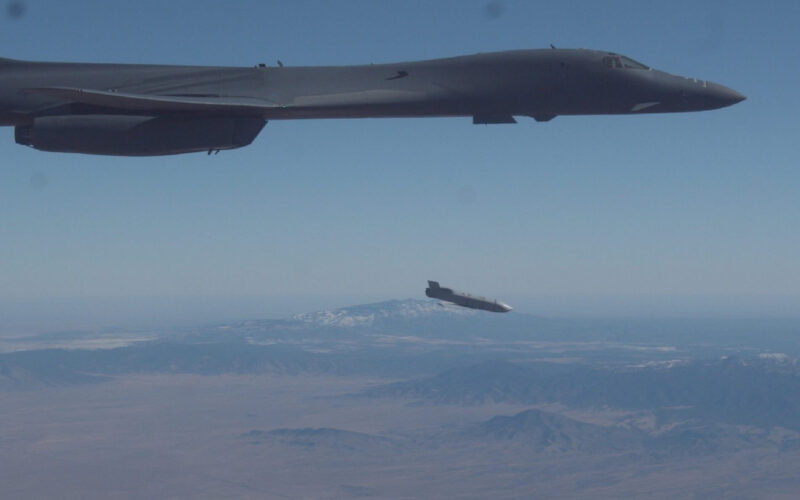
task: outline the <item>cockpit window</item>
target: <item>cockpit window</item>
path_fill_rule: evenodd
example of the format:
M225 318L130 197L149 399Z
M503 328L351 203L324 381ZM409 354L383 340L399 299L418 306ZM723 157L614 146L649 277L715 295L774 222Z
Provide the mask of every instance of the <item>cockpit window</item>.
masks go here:
M635 69L642 69L646 70L651 69L645 65L627 57L621 56L623 66L626 68Z
M602 58L603 65L607 68L617 68L638 69L642 69L647 70L651 68L634 60L624 56L619 56L615 55L613 56L607 56Z
M618 57L607 56L603 58L603 65L608 68L622 68L622 64L619 57Z

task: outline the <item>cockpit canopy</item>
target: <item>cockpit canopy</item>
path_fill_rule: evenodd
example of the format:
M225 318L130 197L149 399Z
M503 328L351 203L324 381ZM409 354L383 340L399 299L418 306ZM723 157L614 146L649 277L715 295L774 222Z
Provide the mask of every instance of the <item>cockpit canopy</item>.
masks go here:
M649 70L649 67L628 57L616 54L610 54L607 56L603 57L602 62L606 68L623 69L628 69Z

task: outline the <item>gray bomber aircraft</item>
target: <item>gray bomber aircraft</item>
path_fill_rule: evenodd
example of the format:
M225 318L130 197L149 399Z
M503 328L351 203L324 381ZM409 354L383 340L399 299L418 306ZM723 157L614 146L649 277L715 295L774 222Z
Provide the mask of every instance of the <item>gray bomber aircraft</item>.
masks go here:
M15 127L15 142L45 151L126 156L149 156L233 149L251 144L268 120L326 118L471 116L474 124L516 123L515 116L529 116L544 122L561 115L634 114L709 110L729 106L746 98L738 92L708 81L671 75L612 52L580 49L541 49L499 52L425 61L333 67L268 67L261 65L247 68L30 62L0 59L0 125Z
M456 291L450 288L443 287L436 281L429 281L428 286L425 290L426 296L453 303L463 307L474 309L478 309L493 312L508 312L512 310L511 306L499 301L478 296L474 296L464 292Z

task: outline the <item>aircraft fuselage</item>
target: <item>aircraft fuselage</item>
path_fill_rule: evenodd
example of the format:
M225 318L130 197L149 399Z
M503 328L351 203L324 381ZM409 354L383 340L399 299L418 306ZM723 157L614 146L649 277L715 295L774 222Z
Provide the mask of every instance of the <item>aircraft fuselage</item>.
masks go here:
M195 116L270 120L332 118L469 116L476 123L514 123L514 116L529 116L543 122L559 115L632 114L710 110L727 106L745 99L737 92L716 83L673 75L646 67L619 54L585 49L544 49L500 52L424 61L352 66L309 67L257 67L243 68L102 64L51 63L0 60L0 126L33 126L35 138L37 118L83 115L98 117L121 115L185 120ZM59 126L70 127L69 119Z

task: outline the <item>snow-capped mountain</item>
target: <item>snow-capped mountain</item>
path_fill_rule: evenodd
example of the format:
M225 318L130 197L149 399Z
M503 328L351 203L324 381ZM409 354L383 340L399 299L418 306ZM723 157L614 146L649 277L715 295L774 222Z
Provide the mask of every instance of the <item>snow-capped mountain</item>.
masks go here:
M217 326L203 332L210 339L217 339L222 335L229 339L237 336L261 342L270 339L284 341L298 341L302 339L350 341L357 339L396 336L463 340L469 338L481 338L489 336L496 338L527 338L539 320L532 316L516 313L508 315L469 309L432 300L407 299L387 301L305 313L283 319L263 320L252 320Z
M424 319L450 319L476 316L481 314L477 311L443 304L437 301L429 300L406 299L404 300L394 300L301 314L291 317L289 321L300 322L309 326L349 328L356 327L372 327L391 322Z

